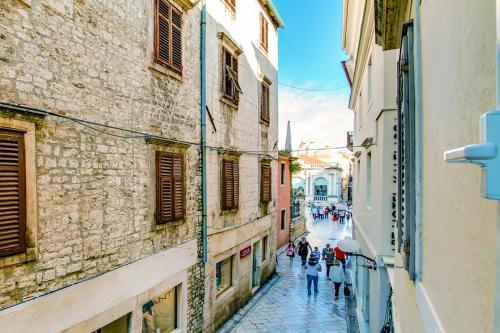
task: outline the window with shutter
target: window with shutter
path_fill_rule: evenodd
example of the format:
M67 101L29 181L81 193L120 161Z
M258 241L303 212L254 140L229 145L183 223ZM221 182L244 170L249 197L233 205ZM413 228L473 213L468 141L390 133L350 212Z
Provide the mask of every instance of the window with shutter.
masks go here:
M416 196L415 185L415 112L414 89L413 46L413 28L411 22L404 24L398 67L398 71L397 124L398 134L397 163L397 215L398 237L398 249L404 257L404 264L409 273L411 280L415 280L415 249L416 237L415 230L416 226L415 211Z
M268 29L269 29L267 20L266 19L262 13L260 15L260 45L264 51L268 52Z
M228 210L233 209L238 207L239 199L239 165L238 161L234 160L228 160L224 159L222 165L222 206L224 210Z
M261 165L261 202L264 203L269 203L271 200L271 195L272 189L271 191L272 186L271 181L271 167L268 165Z
M174 6L168 0L156 0L155 23L155 61L182 75L182 23L183 13Z
M163 224L168 222L180 220L184 218L185 195L184 186L184 160L183 155L163 152L156 152L157 191L157 224Z
M223 46L223 75L222 88L224 97L230 99L234 103L238 104L239 100L239 95L242 91L238 81L238 60L236 56Z
M261 119L266 122L269 123L270 119L270 104L269 87L266 83L262 82L261 87Z
M0 131L0 256L4 256L24 252L26 249L26 188L25 177L26 169L25 160L24 133L12 131Z

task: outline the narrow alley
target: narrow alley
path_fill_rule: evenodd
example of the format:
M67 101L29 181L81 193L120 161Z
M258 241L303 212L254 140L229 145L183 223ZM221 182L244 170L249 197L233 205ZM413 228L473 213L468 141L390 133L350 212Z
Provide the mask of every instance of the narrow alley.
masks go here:
M223 333L284 332L346 332L353 333L359 331L356 325L348 325L348 317L346 313L346 299L342 292L338 299L335 299L332 281L327 280L324 261L320 262L324 270L320 274L318 285L319 293L307 297L306 284L306 273L301 267L300 257L296 256L292 264L284 251L281 251L278 256L277 273L257 294L246 306L238 311L218 332ZM333 223L331 219L313 220L309 210L306 212L308 233L306 237L313 248L317 246L320 250L329 242L334 248L339 239L351 236L352 230L351 220L343 224Z

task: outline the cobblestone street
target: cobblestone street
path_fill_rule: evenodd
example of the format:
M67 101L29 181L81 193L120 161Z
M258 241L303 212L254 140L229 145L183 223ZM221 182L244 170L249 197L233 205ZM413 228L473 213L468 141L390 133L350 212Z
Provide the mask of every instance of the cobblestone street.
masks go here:
M320 273L319 284L319 293L307 297L306 284L306 274L301 268L300 257L296 256L292 264L289 259L283 251L278 257L277 276L272 280L242 309L223 327L218 332L231 332L243 333L262 332L347 332L346 311L345 299L342 293L338 299L334 298L333 283L326 279L326 270L323 260L321 264L324 271ZM316 246L321 250L328 242L334 247L338 239L351 235L351 223L342 224L332 223L330 219L313 221L308 212L308 232L307 239L313 248Z

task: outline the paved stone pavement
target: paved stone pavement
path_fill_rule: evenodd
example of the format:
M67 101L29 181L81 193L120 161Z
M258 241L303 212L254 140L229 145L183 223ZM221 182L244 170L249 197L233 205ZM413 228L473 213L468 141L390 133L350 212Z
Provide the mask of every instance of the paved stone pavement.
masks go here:
M326 279L326 269L322 263L323 270L320 274L319 283L319 293L308 297L306 289L306 275L301 266L300 257L296 256L292 264L285 253L281 253L278 258L277 274L269 284L264 286L262 291L230 320L219 332L249 333L258 332L274 332L289 333L298 332L302 333L309 332L348 332L345 301L341 290L341 295L338 299L334 298L333 283ZM341 224L334 223L329 220L314 220L308 215L308 232L307 239L313 248L317 246L321 250L327 242L334 246L337 240L352 234L351 223Z

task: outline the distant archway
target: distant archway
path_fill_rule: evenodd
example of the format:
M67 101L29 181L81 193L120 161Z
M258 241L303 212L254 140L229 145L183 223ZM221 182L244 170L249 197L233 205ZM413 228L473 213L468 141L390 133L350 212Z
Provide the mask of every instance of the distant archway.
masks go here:
M327 180L323 177L319 177L314 180L314 195L317 196L327 196L328 190L328 184Z

